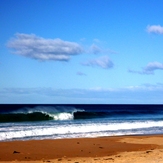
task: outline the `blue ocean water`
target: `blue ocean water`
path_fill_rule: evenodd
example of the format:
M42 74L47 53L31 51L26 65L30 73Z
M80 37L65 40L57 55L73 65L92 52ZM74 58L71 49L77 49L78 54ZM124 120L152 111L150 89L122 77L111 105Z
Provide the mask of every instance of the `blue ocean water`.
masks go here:
M0 104L0 141L21 140L44 139L76 138L91 137L111 136L120 135L129 135L152 134L163 134L163 105L24 105L6 105Z

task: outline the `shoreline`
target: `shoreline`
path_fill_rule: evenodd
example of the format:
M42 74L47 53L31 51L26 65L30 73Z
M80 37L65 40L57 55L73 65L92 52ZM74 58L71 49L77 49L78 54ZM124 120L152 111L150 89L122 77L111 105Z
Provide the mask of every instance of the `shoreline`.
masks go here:
M144 158L146 162L150 162L149 159L159 159L163 161L163 134L157 135L135 135L119 136L115 136L92 138L74 138L43 140L34 140L18 141L20 140L0 142L0 163L7 162L5 161L12 162L10 161L23 163L31 161L37 163L46 162L68 162L72 163L77 162L102 162L100 163L107 162L114 162L118 161L119 162L131 159L139 160L140 163ZM154 154L160 156L156 158L153 156ZM145 157L140 157L143 153Z

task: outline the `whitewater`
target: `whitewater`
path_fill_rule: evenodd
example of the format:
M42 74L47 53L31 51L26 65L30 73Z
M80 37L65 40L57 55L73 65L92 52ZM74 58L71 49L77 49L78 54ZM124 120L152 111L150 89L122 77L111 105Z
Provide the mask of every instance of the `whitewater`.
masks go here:
M163 133L163 105L0 105L0 141L25 140L52 139L73 138L96 137L107 136L124 135L159 134Z

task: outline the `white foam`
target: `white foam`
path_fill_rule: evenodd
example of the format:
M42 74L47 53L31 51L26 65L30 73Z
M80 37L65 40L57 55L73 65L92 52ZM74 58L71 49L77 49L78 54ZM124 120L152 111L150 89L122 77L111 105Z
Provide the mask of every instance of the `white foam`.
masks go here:
M73 113L60 113L56 114L48 114L52 117L53 117L54 120L70 120L74 119Z

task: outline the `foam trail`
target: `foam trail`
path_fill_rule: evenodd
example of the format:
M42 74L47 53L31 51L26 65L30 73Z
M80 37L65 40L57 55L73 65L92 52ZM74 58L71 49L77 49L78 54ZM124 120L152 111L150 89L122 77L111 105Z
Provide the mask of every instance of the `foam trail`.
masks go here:
M130 133L137 134L141 134L141 132L148 132L148 134L151 129L154 130L158 130L159 127L162 127L163 121L158 122L154 121L149 121L145 122L119 123L87 123L83 124L77 123L72 125L71 123L65 123L61 125L60 123L56 124L50 123L45 127L45 126L43 122L42 125L36 127L31 124L26 124L23 126L18 126L20 125L8 127L4 126L5 129L6 127L8 132L5 132L1 127L0 138L1 141L5 140L18 139L29 139L27 138L34 139L40 139L39 137L49 138L47 137L55 138L61 138L82 137L87 137L87 136L91 137L96 136L115 135L119 135L132 134Z

